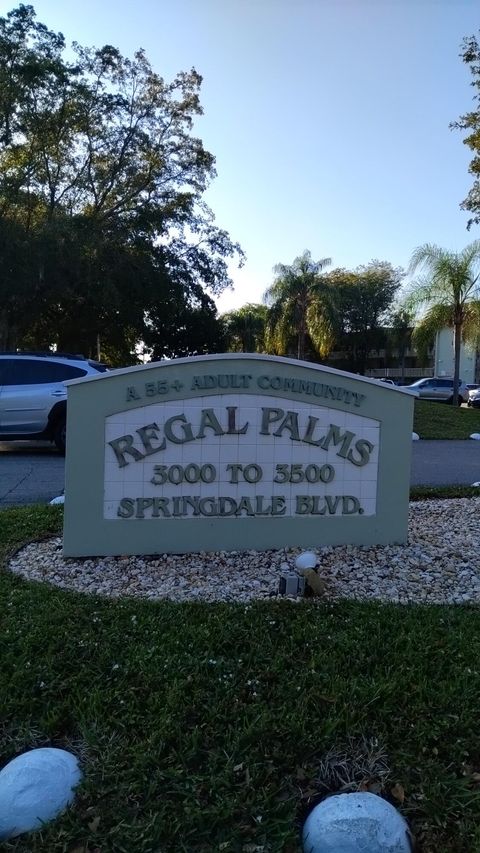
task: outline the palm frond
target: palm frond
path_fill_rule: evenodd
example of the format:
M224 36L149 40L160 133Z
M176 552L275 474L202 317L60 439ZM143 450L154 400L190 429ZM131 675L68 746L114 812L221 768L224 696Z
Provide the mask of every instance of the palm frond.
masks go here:
M265 292L263 297L264 301L270 308L266 328L266 344L269 349L278 352L286 352L289 342L295 337L303 335L306 323L306 314L309 305L315 298L315 290L318 279L323 269L332 261L328 257L314 262L309 251L305 251L302 255L298 256L290 266L283 264L277 264L274 268L275 279Z
M292 300L287 300L283 302L277 302L273 304L268 313L265 328L265 344L268 351L280 355L285 355L287 351L289 341L295 334L295 302Z
M308 332L315 349L322 358L326 358L334 347L337 340L336 330L338 326L334 287L329 283L319 280L316 285L314 298L310 301L306 316Z
M420 268L425 271L422 278L411 283L405 299L405 305L417 312L423 308L429 308L435 304L451 305L453 313L460 319L470 301L480 296L480 241L475 241L459 253L452 253L432 244L427 244L417 247L413 253L409 269L412 273Z
M317 352L321 358L327 358L334 348L337 340L334 328L327 318L313 317L309 319L308 330L310 338Z
M282 301L289 296L292 288L292 282L290 277L285 276L283 277L278 277L265 291L263 295L263 301L268 305L272 305L278 301Z
M464 248L464 250L460 253L460 257L465 267L470 269L474 266L476 267L480 267L480 240L476 240Z
M436 334L444 328L452 326L453 318L453 311L452 306L437 304L430 307L420 320L415 326L412 335L412 340L421 358L426 356L430 345L434 342Z
M465 343L478 346L480 343L480 300L476 300L470 302L465 309L465 315L462 332L462 337Z
M444 304L449 304L451 301L451 294L448 288L439 288L438 285L427 276L423 276L411 282L402 300L402 308L409 313L416 315L434 301Z
M409 275L413 275L421 267L425 267L430 268L442 262L448 252L435 244L426 243L415 248L412 254L409 266L407 271Z

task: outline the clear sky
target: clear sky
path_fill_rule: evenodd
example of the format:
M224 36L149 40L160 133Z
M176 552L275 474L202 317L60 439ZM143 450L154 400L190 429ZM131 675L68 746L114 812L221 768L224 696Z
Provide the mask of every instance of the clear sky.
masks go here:
M143 46L154 68L167 79L193 66L203 75L202 100L205 114L196 127L207 148L216 156L218 176L206 194L220 227L227 229L248 255L242 271L231 270L237 287L219 298L221 311L260 299L273 278L272 267L278 262L289 263L307 247L315 258L332 257L333 265L351 268L375 258L406 267L414 246L428 241L456 251L480 236L478 227L466 232L467 215L458 207L473 182L468 173L470 155L459 132L449 130L449 124L473 106L469 72L458 56L462 38L480 30L479 0L135 0L31 0L39 20L73 40L96 47L109 42L128 55ZM0 0L2 15L19 4Z

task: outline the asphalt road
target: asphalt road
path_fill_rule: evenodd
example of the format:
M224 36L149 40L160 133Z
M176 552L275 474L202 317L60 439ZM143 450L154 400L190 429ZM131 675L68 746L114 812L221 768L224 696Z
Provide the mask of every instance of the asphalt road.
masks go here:
M55 448L37 443L17 442L9 444L0 442L0 507L20 504L47 503L54 497L59 496L64 488L64 473L65 461Z
M411 485L470 485L480 481L480 441L470 440L420 440L413 443L411 478Z
M46 503L61 493L64 487L64 460L55 449L41 444L19 442L10 444L0 444L0 507L19 504ZM480 480L480 441L469 440L463 441L432 441L422 440L413 443L411 483L417 485L471 484Z

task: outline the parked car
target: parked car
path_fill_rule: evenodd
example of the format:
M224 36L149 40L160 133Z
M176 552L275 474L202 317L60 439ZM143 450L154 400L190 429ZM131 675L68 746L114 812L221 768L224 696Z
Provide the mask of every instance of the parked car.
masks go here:
M474 386L469 392L469 397L467 403L469 407L480 408L480 386Z
M64 382L69 380L106 371L107 367L101 363L76 355L57 353L5 353L0 353L0 441L27 440L43 440L54 442L61 452L65 452L67 391Z
M449 403L453 403L453 378L439 377L433 377L420 379L408 386L411 390L417 390L420 398L427 400ZM461 379L459 382L458 395L459 405L467 401L469 396L466 384Z

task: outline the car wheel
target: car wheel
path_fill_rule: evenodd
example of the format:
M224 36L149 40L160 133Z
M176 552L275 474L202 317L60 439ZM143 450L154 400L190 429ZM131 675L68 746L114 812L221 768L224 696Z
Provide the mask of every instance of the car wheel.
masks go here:
M63 417L56 423L53 435L55 445L62 454L65 454L66 444L66 419Z

